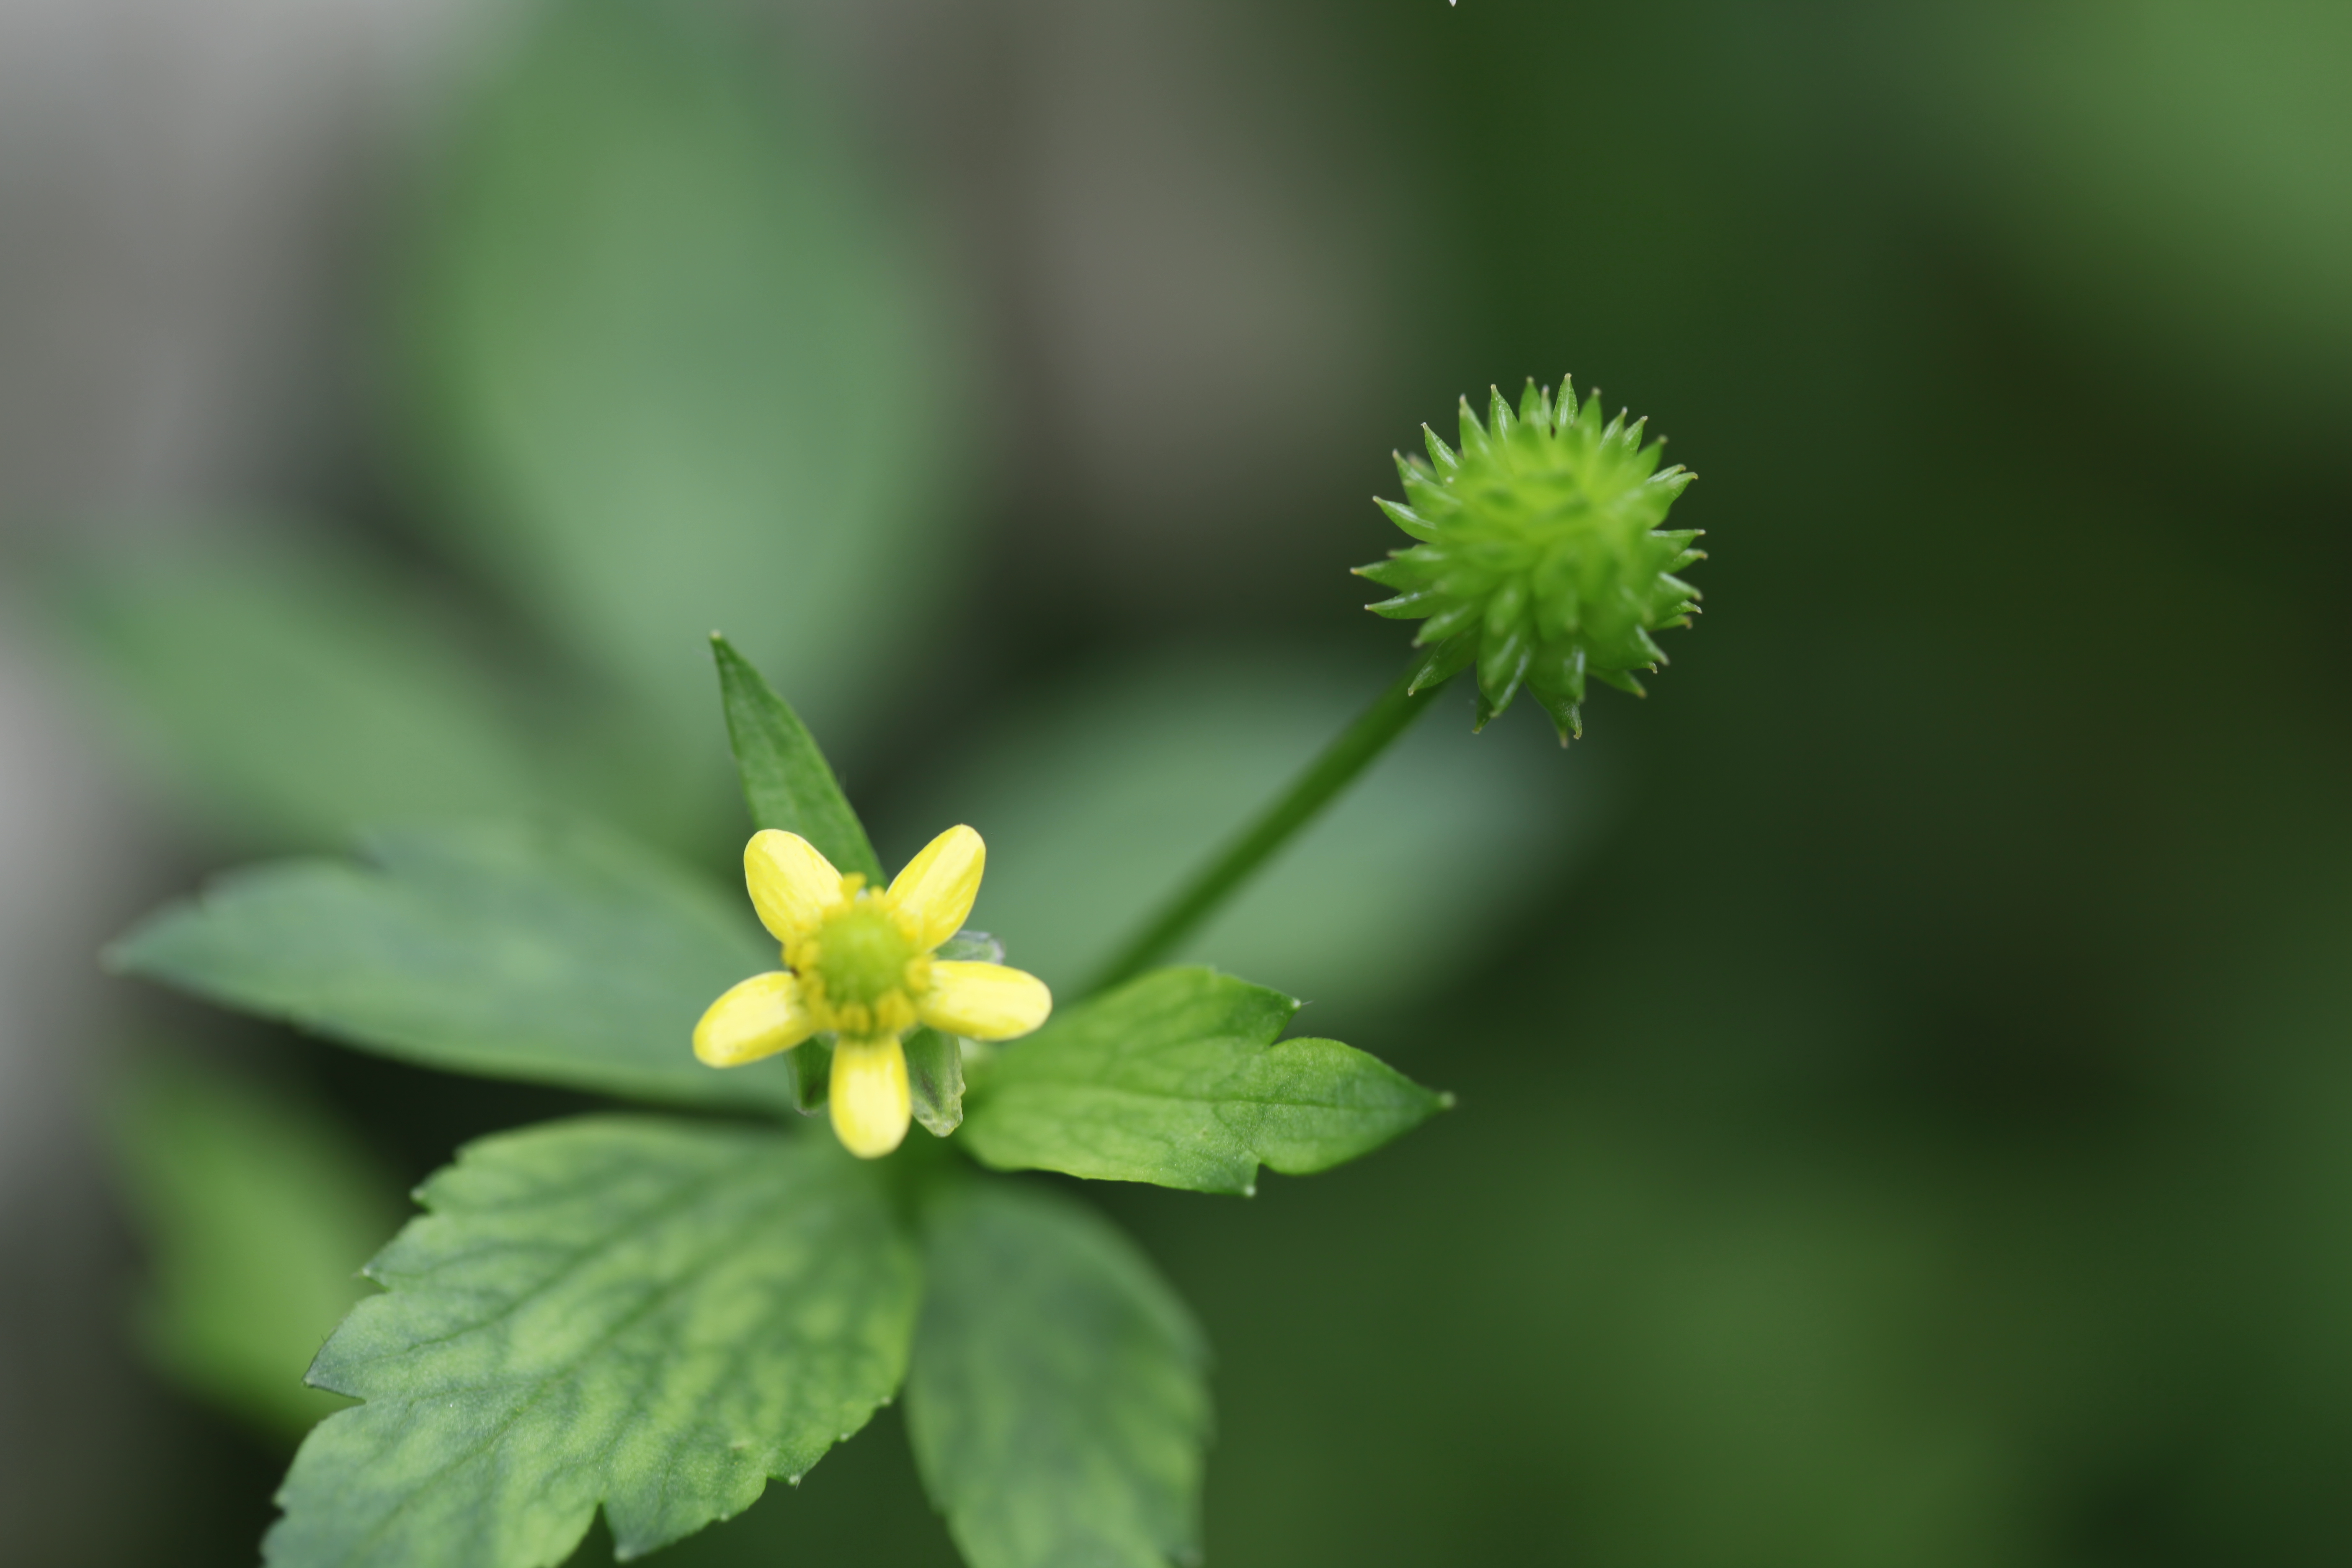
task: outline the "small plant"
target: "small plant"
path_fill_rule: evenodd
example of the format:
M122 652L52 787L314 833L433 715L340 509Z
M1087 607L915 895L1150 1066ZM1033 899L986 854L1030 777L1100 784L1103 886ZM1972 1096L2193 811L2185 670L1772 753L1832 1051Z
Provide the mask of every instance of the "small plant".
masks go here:
M1209 1421L1202 1336L1140 1252L1067 1189L1014 1175L1027 1171L1245 1195L1262 1169L1307 1175L1367 1154L1452 1103L1339 1040L1284 1036L1299 1004L1279 991L1204 968L1155 966L1423 713L1453 676L1475 665L1481 726L1528 689L1570 740L1591 678L1628 689L1663 659L1650 634L1688 622L1697 594L1677 579L1696 534L1660 527L1689 476L1642 444L1642 426L1530 385L1516 417L1497 395L1484 426L1465 404L1458 451L1430 436L1430 464L1400 462L1406 499L1381 506L1418 543L1362 574L1399 592L1374 610L1424 622L1409 668L1230 845L1212 855L1082 994L1060 998L1003 959L1020 943L964 928L985 869L981 835L951 826L887 882L864 827L796 713L723 638L713 638L722 705L753 830L744 855L749 905L593 826L533 824L378 835L360 860L284 861L231 874L118 943L119 966L351 1046L438 1068L581 1088L650 1107L524 1129L476 1142L416 1194L424 1210L367 1267L377 1285L320 1352L308 1383L361 1402L320 1421L299 1448L265 1545L271 1564L541 1568L569 1556L601 1507L621 1558L641 1555L745 1510L777 1476L792 1483L903 1390L918 1468L974 1568L1192 1561ZM794 1113L829 1116L835 1137L796 1126Z

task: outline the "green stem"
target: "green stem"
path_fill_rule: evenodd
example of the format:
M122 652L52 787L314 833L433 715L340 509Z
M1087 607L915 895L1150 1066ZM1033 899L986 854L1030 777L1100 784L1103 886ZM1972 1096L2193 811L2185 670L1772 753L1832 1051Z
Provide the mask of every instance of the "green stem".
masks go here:
M1106 990L1134 977L1163 956L1195 929L1412 725L1447 682L1442 679L1415 691L1410 689L1419 666L1382 693L1275 800L1248 829L1182 886L1148 925L1100 972L1086 994Z

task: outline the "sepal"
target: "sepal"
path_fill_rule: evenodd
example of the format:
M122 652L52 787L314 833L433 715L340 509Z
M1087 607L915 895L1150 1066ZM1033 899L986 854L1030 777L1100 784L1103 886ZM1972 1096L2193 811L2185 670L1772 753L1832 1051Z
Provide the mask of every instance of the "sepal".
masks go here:
M802 1115L814 1117L826 1114L828 1110L833 1050L829 1036L809 1039L786 1054L793 1075L793 1106Z
M964 1075L961 1046L958 1038L924 1026L909 1034L904 1042L913 1119L935 1137L945 1138L954 1131L963 1120Z
M933 951L932 957L938 961L1001 963L1005 958L1004 943L988 932L966 928L957 931Z

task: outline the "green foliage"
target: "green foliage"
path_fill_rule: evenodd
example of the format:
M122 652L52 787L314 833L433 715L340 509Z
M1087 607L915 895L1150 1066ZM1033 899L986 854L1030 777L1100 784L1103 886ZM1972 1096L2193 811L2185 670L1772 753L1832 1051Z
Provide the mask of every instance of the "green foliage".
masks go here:
M1396 458L1406 500L1377 503L1402 531L1422 542L1358 574L1400 592L1369 608L1388 617L1423 620L1414 646L1430 649L1416 683L1424 685L1475 664L1481 698L1479 725L1507 708L1523 684L1541 702L1565 742L1580 734L1588 677L1642 696L1633 670L1655 668L1665 660L1650 633L1688 624L1699 595L1672 574L1698 559L1696 531L1660 531L1670 507L1695 477L1679 465L1659 471L1663 441L1643 446L1643 420L1626 425L1622 413L1603 426L1598 392L1580 405L1567 381L1557 401L1530 381L1516 418L1497 390L1492 395L1489 428L1462 400L1458 454L1424 426L1430 460Z
M868 632L882 609L901 623L946 558L932 543L955 423L945 416L955 349L912 256L825 125L821 88L792 74L792 56L681 0L573 0L536 8L504 71L458 132L433 194L432 222L413 258L404 329L418 443L451 502L433 521L572 648L649 699L643 714L675 735L699 708L688 636L721 626L831 714L854 714L850 700L883 677L904 639Z
M495 94L462 134L409 289L410 411L446 498L443 536L564 646L522 677L518 725L436 602L331 563L241 562L199 593L115 575L93 596L89 635L149 728L265 834L326 836L360 820L560 805L630 811L607 772L688 775L658 799L691 802L708 778L679 763L686 626L733 626L761 658L846 710L905 653L909 626L945 552L919 547L943 453L938 323L896 240L856 199L801 100L779 103L744 37L670 0L578 0L540 10ZM308 1396L284 1373L354 1292L320 1264L369 1227L331 1134L193 1095L137 1112L141 1189L166 1234L158 1340L190 1374L292 1429L314 1396L360 1399L311 1431L280 1494L270 1563L536 1568L563 1560L602 1511L619 1554L639 1555L734 1514L861 1427L906 1372L921 1271L895 1215L923 1212L931 1276L912 1418L926 1484L979 1568L1059 1568L1195 1559L1209 1407L1200 1333L1135 1248L1067 1201L922 1157L862 1167L824 1139L713 1122L595 1118L479 1142L422 1192L426 1209L369 1268L388 1293L361 1301L312 1363ZM827 1045L723 1075L697 1065L686 1046L699 1010L776 955L740 902L585 826L378 832L362 860L285 861L230 876L117 945L120 967L411 1064L723 1110L822 1109ZM1440 1100L1336 1041L1275 1041L1297 1005L1243 983L1185 971L1146 979L998 1060L989 1158L1222 1192L1352 1158L1429 1115ZM805 834L845 870L882 874L865 831L806 728L735 647L714 637L730 731L753 820ZM941 1139L964 1121L964 1043L922 1029L905 1042L916 1114ZM627 767L572 767L592 730ZM1001 955L992 938L961 932L943 956Z
M357 826L384 820L516 808L539 794L533 761L436 605L397 582L382 563L272 538L196 557L157 555L75 573L60 598L66 623L104 704L112 710L152 770L184 786L206 815L248 840L338 842Z
M1045 1169L1089 1178L1133 1181L1206 1192L1253 1194L1260 1162L1284 1174L1308 1174L1360 1156L1425 1120L1448 1103L1370 1057L1336 1041L1307 1038L1275 1042L1300 1004L1276 992L1204 969L1160 970L1063 1013L1036 1034L1005 1047L975 1086L964 1137L977 1157L998 1169Z
M2343 1553L2351 1177L2345 659L2330 607L2352 304L2342 4L2078 5L1349 8L1349 39L1251 14L1246 77L1318 111L1308 135L1249 140L1262 174L1306 144L1340 177L1370 153L1396 181L1441 176L1459 221L1403 226L1376 271L1475 279L1448 310L1365 310L1390 368L1551 342L1673 374L1678 435L1738 437L1743 514L1774 544L1740 563L1748 647L1643 737L1640 839L1589 868L1559 910L1507 896L1555 872L1549 847L1496 865L1498 806L1475 776L1433 771L1406 788L1409 745L1356 795L1383 836L1305 837L1193 952L1334 1007L1444 985L1450 1082L1477 1106L1475 1123L1437 1127L1444 1161L1388 1160L1255 1208L1142 1200L1153 1243L1220 1329L1219 1556L1308 1566L1576 1561L1581 1568L1971 1568L2020 1563L2336 1562ZM1027 762L992 723L988 800L958 758L925 754L919 771L996 849L983 915L1047 969L1248 805L1196 823L1227 755L1143 756L1170 713L1142 694L1093 750ZM1570 81L1591 121L1643 126L1640 172L1605 191L1550 138L1496 137L1460 159L1458 129ZM38 1518L11 1519L11 1547L30 1561L88 1561L109 1518L164 1514L170 1452L108 1436L134 1466L79 1465L84 1537L46 1545ZM1038 626L1115 579L1013 571L963 630L975 668L1038 668ZM2263 675L2179 655L2182 628L2258 620L2285 641ZM765 1506L766 1562L910 1562L865 1539L830 1554L798 1533L805 1497ZM1285 530L1246 459L1223 492L1236 573ZM1164 765L1170 806L1129 832L1083 782ZM2018 381L2056 391L2063 439L2016 438ZM814 684L872 679L846 656L777 670L806 713ZM1214 123L1247 131L1247 81L1211 71ZM1048 159L1100 143L1101 125L1063 114ZM2182 381L2208 393L2194 437L2173 411ZM200 1514L180 1513L173 1544L208 1560ZM1160 635L1175 601L1098 633ZM1425 1011L1403 1006L1391 1037L1439 1038ZM508 597L547 593L520 548ZM1389 912L1397 896L1432 900L1431 930ZM666 656L691 675L698 610ZM1580 806L1599 752L1559 772ZM1664 58L1678 82L1674 113L1654 112ZM1824 639L1869 656L1809 664ZM1994 692L1999 723L1955 722ZM714 762L643 746L663 769ZM698 516L647 517L688 542ZM1188 89L1140 60L1152 94ZM1515 824L1555 803L1517 791Z
M150 1281L139 1304L137 1325L143 1349L173 1379L289 1441L344 1402L303 1384L303 1368L334 1326L367 1291L359 1268L397 1220L397 1185L316 1111L178 1058L144 1058L116 1091L110 1127L127 1195L148 1250Z
M848 804L828 763L799 717L765 679L721 635L711 637L728 729L745 799L755 828L791 831L808 840L842 872L864 874L872 884L883 881L883 872L861 821Z
M751 1506L773 1476L796 1479L893 1394L902 1377L918 1306L919 1268L871 1176L824 1140L650 1119L595 1117L478 1142L422 1190L426 1209L368 1268L389 1293L362 1303L319 1355L310 1381L366 1402L329 1419L304 1444L279 1497L286 1512L265 1543L272 1565L432 1563L438 1568L541 1568L568 1555L601 1501L620 1556L644 1553Z
M1190 1314L1130 1242L1092 1213L1048 1192L1012 1184L970 1182L933 1206L926 1229L928 1289L908 1391L908 1428L925 1483L971 1568L1156 1568L1199 1560L1199 1492L1212 1415L1204 1377L1207 1351Z
M284 1019L343 1043L425 1066L674 1102L751 1106L789 1103L792 1074L780 1061L718 1074L696 1063L687 1047L696 1017L727 986L775 963L775 951L744 910L651 855L586 827L484 828L378 834L368 842L372 864L312 858L264 865L217 879L199 900L165 909L118 943L110 955L117 966L254 1013Z

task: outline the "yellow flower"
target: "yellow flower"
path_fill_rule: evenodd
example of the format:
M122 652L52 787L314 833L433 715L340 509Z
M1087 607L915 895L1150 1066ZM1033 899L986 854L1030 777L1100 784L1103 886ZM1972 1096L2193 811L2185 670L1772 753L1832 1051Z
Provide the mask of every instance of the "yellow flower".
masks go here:
M795 834L772 829L756 833L745 848L746 883L761 921L780 942L785 970L758 974L728 990L705 1012L693 1034L695 1054L712 1067L736 1067L794 1047L819 1033L836 1036L829 1088L832 1124L845 1146L863 1159L895 1151L907 1133L911 1107L902 1037L919 1023L950 1035L985 1040L1006 1040L1037 1029L1052 1011L1051 993L1036 977L996 963L933 959L932 951L961 929L974 902L984 864L984 844L973 828L960 825L940 835L910 861L885 890L868 889L861 874L842 875L817 849Z

